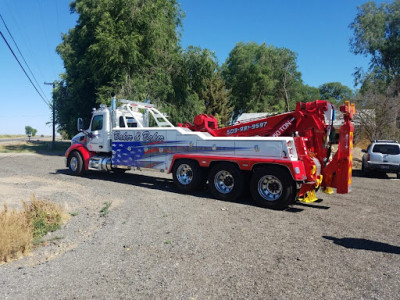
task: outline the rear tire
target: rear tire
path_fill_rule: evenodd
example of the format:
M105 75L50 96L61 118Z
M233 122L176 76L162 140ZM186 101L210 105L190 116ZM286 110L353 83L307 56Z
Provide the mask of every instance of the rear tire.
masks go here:
M76 151L74 151L69 155L68 160L68 164L70 172L75 176L81 176L85 173L84 162L82 157L80 153Z
M204 169L200 168L197 162L192 160L182 159L175 162L172 170L174 183L179 189L187 191L196 189L203 185L205 181Z
M295 202L296 190L295 183L288 171L282 168L274 166L257 169L253 173L250 185L250 190L253 198L257 205L272 209L283 209Z
M361 170L364 177L369 177L371 176L371 172L369 171L365 165L364 160L362 163L362 170Z
M210 191L217 199L223 200L234 201L243 194L244 188L244 181L243 174L239 168L235 165L230 163L225 162L221 162L214 166L211 170L208 179L208 183Z

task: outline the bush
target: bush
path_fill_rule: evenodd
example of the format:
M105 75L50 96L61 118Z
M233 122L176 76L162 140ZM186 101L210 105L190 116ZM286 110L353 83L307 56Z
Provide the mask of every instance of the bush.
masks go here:
M30 249L33 236L31 222L27 219L24 211L8 211L6 203L4 206L4 210L0 212L0 261L7 261L10 259L16 258L21 255L27 253Z
M45 235L49 232L55 231L61 227L62 221L62 211L60 207L56 204L49 201L43 200L37 200L35 196L32 196L30 203L23 202L25 212L27 219L31 222L33 230L33 238L39 238Z
M6 262L11 259L18 258L20 255L25 254L30 250L32 243L36 244L40 239L40 238L48 233L56 230L60 228L62 224L64 214L60 206L47 200L37 200L35 196L33 195L30 202L23 202L24 211L8 211L7 205L4 205L4 209L0 213L0 261L4 261Z

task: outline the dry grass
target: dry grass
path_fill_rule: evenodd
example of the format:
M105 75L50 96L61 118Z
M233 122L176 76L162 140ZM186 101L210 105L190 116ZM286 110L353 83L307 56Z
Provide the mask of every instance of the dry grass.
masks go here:
M0 153L31 153L51 155L61 155L65 153L66 149L70 146L70 142L64 141L56 141L55 145L55 149L52 149L52 143L47 141L18 141L14 142L6 143L0 145Z
M6 262L11 259L17 258L23 254L27 253L30 249L33 236L32 231L32 226L28 219L27 219L24 211L8 211L7 206L8 205L4 205L3 211L0 211L0 261L4 261Z
M8 139L15 138L13 139L18 138L23 138L28 136L24 135L17 135L3 134L4 135L0 135L0 139Z
M369 145L370 143L371 145L371 141L367 139L365 139L365 138L361 140L356 144L353 146L366 150Z
M0 214L0 262L2 261L6 262L27 253L31 248L33 244L38 244L42 236L46 235L49 232L59 229L67 217L63 212L60 206L47 200L37 200L35 196L33 195L30 202L23 202L24 211L9 211L6 204Z

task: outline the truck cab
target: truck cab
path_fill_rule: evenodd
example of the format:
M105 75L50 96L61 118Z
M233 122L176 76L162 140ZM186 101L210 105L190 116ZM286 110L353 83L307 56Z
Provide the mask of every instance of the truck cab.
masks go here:
M149 117L144 113L137 110L131 111L125 108L119 108L113 111L105 105L100 105L100 109L93 109L92 116L88 130L83 130L83 123L82 118L78 119L78 124L77 126L79 133L72 138L72 144L79 143L84 144L90 152L99 153L110 153L112 150L111 143L113 130L119 130L139 128L148 127Z
M109 141L111 134L111 130L110 111L106 107L102 106L98 110L94 111L93 114L90 125L87 131L88 132L87 145L88 150L94 152L111 152L111 146Z

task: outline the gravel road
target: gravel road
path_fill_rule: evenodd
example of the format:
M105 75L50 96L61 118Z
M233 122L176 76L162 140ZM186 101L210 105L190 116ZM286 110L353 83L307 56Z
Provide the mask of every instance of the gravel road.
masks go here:
M391 178L363 178L355 171L351 193L344 195L316 194L324 201L310 205L297 204L285 211L275 211L256 207L245 197L234 203L212 199L207 190L186 194L179 192L174 186L170 175L147 171L129 172L120 177L103 173L95 173L83 178L69 176L62 157L56 156L0 154L0 205L5 201L12 207L18 207L20 200L29 200L32 194L60 203L67 212L76 214L60 230L45 237L47 245L35 250L25 258L0 266L0 299L85 299L89 298L158 299L400 299L400 215L399 180ZM100 211L108 201L112 202L109 213L104 217L100 216Z

